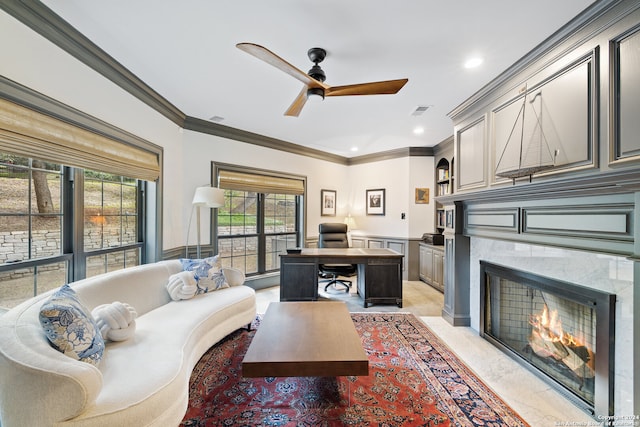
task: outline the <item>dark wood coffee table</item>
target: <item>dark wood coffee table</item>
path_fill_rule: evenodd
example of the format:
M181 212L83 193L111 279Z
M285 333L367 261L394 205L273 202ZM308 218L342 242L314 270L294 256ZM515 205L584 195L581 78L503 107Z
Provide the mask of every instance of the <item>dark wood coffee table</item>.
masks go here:
M244 377L287 377L310 376L368 376L368 359L345 303L339 302L319 301L321 302L274 302L270 304L242 362L242 373Z

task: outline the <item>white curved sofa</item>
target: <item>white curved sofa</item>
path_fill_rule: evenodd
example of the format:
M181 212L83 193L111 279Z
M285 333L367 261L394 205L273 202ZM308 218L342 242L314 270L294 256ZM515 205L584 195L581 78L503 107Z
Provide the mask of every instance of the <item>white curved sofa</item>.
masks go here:
M118 301L132 305L138 313L134 338L119 342L107 342L102 360L97 367L68 357L51 347L39 322L39 309L51 292L30 299L0 317L0 419L3 427L20 426L173 426L179 424L187 409L189 379L194 366L207 349L230 333L251 323L256 315L255 291L245 285L235 286L196 296L190 300L172 301L165 287L170 276L183 270L178 259L134 267L75 282L71 286L89 311L99 305Z

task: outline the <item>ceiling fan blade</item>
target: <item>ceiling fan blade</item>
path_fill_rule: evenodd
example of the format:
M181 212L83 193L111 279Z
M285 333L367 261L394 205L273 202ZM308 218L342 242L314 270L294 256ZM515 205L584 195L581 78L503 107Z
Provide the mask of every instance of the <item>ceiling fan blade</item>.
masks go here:
M310 87L321 87L327 89L327 85L311 77L306 73L297 68L266 48L262 46L252 43L237 43L236 47L253 56L271 65L297 79Z
M336 96L359 95L393 94L397 93L408 81L408 79L399 79L395 80L392 80L339 86L332 86L325 89L325 96Z
M307 92L308 88L306 85L301 91L287 110L284 115L289 116L298 117L307 100Z

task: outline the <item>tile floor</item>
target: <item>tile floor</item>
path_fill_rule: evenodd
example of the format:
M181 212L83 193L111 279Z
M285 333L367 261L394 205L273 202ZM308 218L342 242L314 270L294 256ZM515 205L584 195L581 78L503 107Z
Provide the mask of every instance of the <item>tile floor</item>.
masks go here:
M331 288L325 293L322 284L319 291L321 299L336 299L345 301L352 312L386 312L397 311L410 312L421 318L427 326L447 344L459 358L463 361L510 406L522 416L532 427L567 426L591 426L598 425L593 418L581 410L539 378L478 335L476 331L467 327L453 327L442 318L443 294L420 281L404 281L403 286L403 309L393 305L373 305L365 309L353 286L349 293L345 292L345 287ZM257 290L257 313L264 313L270 302L279 301L279 286Z

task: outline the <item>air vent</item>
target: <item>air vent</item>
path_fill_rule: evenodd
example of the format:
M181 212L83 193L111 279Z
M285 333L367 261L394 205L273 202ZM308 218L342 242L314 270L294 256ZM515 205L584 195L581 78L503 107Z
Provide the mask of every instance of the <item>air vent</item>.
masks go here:
M209 118L209 120L213 122L219 123L223 121L224 119L224 118L220 116L215 115Z
M419 116L421 115L428 110L431 106L429 105L425 106L419 106L413 111L411 115L414 116Z

